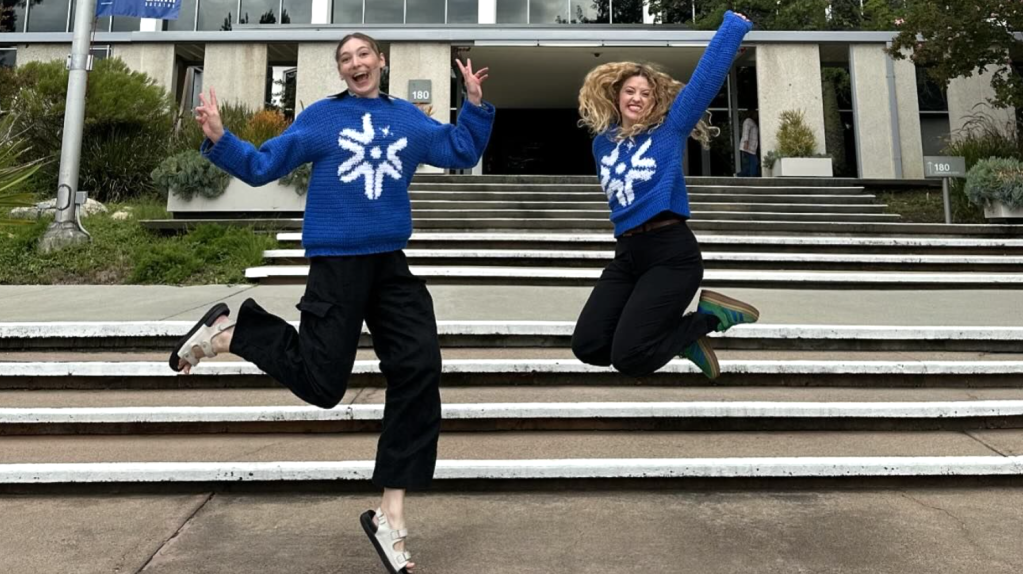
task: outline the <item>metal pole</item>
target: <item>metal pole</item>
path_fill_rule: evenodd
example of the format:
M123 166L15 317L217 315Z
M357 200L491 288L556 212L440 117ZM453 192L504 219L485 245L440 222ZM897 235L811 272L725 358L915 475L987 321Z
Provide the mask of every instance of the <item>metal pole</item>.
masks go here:
M85 101L88 73L91 68L90 45L95 20L96 0L77 0L72 48L69 63L69 75L59 173L55 218L41 240L40 250L44 252L54 251L79 242L88 241L89 237L78 220L79 203L84 203L85 197L77 192L78 186L82 138L84 129Z
M949 178L942 178L943 186L943 196L945 220L945 224L951 224L952 220L950 200Z

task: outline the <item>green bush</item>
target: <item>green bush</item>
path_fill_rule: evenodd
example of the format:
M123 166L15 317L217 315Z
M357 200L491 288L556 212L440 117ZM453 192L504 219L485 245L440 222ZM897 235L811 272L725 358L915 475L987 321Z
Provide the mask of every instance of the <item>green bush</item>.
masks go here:
M15 117L9 115L0 115L0 209L5 216L10 208L31 205L31 195L24 191L27 185L27 181L43 166L43 160L26 160L27 154L31 149L27 142L21 134L14 131ZM17 223L0 219L0 225Z
M165 90L144 74L130 71L120 59L109 58L98 61L89 76L80 174L81 188L100 201L111 201L152 193L153 188L145 176L157 166L169 149L173 104ZM18 117L18 126L33 144L33 157L57 157L61 149L68 74L62 61L44 63L30 62L13 72L17 88L9 98L9 105ZM55 162L41 170L36 185L47 192L56 189L59 164Z
M151 179L157 189L165 195L174 194L186 200L190 200L196 195L210 199L216 198L223 194L230 180L230 176L201 155L197 149L181 152L164 160L151 173Z
M210 283L217 282L241 283L245 281L244 273L246 268L259 265L263 262L263 252L274 247L277 242L268 235L255 233L252 229L214 225L200 225L185 236L166 240L140 256L130 279L132 283L153 284Z
M796 110L789 110L781 113L780 118L781 122L777 136L778 146L778 153L783 157L793 157L798 158L811 157L816 154L817 143L815 135L806 123L804 113Z
M1011 158L991 158L978 161L968 173L965 188L966 195L975 206L987 208L996 203L1001 203L1012 209L1023 208L1023 161Z
M311 177L311 171L312 165L307 163L300 166L289 174L281 178L280 181L283 185L291 187L300 195L307 193Z
M965 158L967 170L972 169L979 161L991 158L1011 158L1023 160L1023 140L1017 136L1018 129L1014 122L1003 123L984 113L977 113L968 118L957 138L946 146L943 153L950 156L960 156ZM970 201L965 194L965 179L953 179L951 192L954 199L963 198L963 202Z

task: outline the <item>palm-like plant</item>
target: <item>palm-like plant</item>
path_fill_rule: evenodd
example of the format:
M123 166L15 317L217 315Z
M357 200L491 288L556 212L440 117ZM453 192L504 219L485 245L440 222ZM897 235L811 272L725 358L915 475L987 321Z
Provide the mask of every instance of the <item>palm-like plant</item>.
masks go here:
M0 211L5 211L10 208L31 205L32 198L30 194L21 192L20 187L46 163L44 158L32 160L26 160L25 155L30 149L21 134L14 131L14 117L10 115L0 116ZM28 222L12 220L0 219L0 225L7 224L23 224Z

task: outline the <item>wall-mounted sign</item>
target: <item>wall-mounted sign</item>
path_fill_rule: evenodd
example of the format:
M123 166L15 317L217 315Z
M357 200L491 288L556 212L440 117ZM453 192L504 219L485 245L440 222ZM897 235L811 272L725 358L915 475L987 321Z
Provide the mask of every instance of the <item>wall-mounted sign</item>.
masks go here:
M954 178L966 177L967 173L965 158L961 157L929 156L925 156L925 176L928 178L943 178L956 177Z
M413 103L432 103L432 84L431 80L409 80L409 100Z

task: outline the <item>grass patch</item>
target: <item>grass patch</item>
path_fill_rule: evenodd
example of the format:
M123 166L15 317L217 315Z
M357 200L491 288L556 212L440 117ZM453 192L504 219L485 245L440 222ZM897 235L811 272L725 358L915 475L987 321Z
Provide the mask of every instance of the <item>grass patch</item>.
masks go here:
M942 189L938 188L924 188L918 189L891 191L873 191L879 202L887 205L885 212L902 216L902 222L919 223L945 223L944 208ZM982 224L987 222L982 210L970 203L963 193L957 193L954 189L950 194L951 202L952 222L962 224Z
M48 218L26 226L0 227L0 284L160 284L183 285L243 283L245 268L262 264L263 250L275 248L277 243L272 235L257 233L249 228L203 225L184 235L167 237L149 231L141 227L140 220L167 217L163 200L150 199L118 204L107 204L110 213L87 218L82 222L93 238L90 242L50 254L40 254L37 250L38 243L50 222ZM130 208L131 217L122 221L111 216L126 207Z

